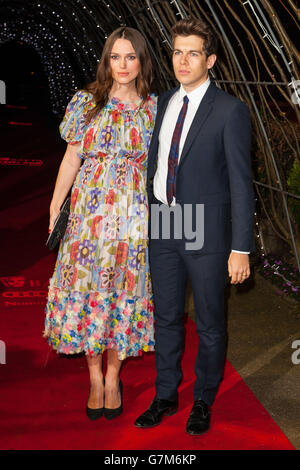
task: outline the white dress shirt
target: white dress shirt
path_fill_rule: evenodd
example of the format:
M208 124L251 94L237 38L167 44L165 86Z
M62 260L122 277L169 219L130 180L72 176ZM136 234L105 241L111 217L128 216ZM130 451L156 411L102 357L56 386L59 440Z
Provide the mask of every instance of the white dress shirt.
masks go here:
M168 206L166 191L168 168L168 160L173 134L179 114L183 104L183 99L186 94L189 100L180 140L179 149L178 164L180 159L181 154L188 132L201 101L210 84L210 79L208 78L205 82L188 94L181 85L178 91L174 93L169 102L164 116L159 135L158 159L157 166L157 170L154 177L153 187L154 195L157 199ZM170 205L175 206L175 197Z
M168 206L166 190L168 169L168 161L172 138L178 117L183 104L183 99L186 94L189 100L180 140L179 149L178 164L180 159L183 147L189 130L198 108L210 84L210 79L208 78L205 82L188 94L181 85L171 98L166 109L159 135L158 157L157 164L157 169L154 177L153 186L154 197ZM174 196L171 206L175 206L176 201ZM243 253L247 254L249 252L243 252L232 250L239 253Z

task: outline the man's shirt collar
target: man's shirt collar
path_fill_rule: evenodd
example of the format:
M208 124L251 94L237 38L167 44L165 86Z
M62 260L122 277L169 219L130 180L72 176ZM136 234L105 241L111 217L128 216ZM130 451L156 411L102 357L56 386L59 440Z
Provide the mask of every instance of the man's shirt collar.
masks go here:
M187 95L189 99L189 105L190 103L194 106L192 107L198 108L201 101L210 84L210 78L208 77L206 81L189 93L186 92L183 87L181 83L181 85L178 91L178 97L177 95L178 102L183 102L183 99L185 95Z

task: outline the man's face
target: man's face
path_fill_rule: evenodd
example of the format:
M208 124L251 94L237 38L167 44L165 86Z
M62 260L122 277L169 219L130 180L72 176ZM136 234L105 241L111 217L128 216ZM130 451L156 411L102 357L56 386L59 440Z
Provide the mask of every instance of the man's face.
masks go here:
M195 35L191 35L189 36L178 36L175 38L173 56L172 56L174 72L177 79L183 86L186 91L189 92L196 88L200 85L205 82L208 76L208 70L213 67L216 60L216 55L214 54L207 57L203 51L203 39Z

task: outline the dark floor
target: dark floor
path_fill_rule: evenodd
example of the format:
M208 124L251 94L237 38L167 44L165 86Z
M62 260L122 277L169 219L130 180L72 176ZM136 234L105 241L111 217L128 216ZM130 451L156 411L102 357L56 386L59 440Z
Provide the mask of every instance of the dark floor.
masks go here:
M292 361L292 354L296 351L292 347L292 343L296 340L300 340L300 304L293 301L288 301L278 296L273 285L254 271L253 280L249 280L245 287L228 286L227 290L228 320L228 351L227 356L229 360L259 400L295 447L300 450L300 365L294 365ZM187 305L192 317L194 317L194 308L189 284L188 286Z

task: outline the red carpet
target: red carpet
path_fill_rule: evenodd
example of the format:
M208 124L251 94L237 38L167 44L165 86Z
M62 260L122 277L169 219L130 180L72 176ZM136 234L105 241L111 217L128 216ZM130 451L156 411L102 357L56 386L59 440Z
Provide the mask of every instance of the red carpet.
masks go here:
M5 234L5 248L2 255L0 278L1 293L0 300L0 340L6 344L6 364L0 364L0 449L141 449L158 450L233 449L290 449L294 448L231 365L227 361L224 380L213 408L210 433L194 438L185 433L184 428L192 404L194 375L193 366L197 348L197 339L193 322L188 320L185 352L183 359L184 378L180 388L179 410L177 414L164 420L159 427L147 430L138 430L133 425L134 420L150 403L154 395L154 383L155 377L154 354L145 354L142 358L126 360L121 374L124 385L124 412L118 419L109 422L102 418L95 422L90 422L84 413L89 389L88 371L85 357L62 357L51 351L42 335L44 323L44 308L48 282L54 266L55 254L48 252L44 245L48 226L48 209L59 161L65 147L58 141L57 130L51 131L47 122L42 129L37 130L37 126L43 126L40 116L30 116L35 125L20 127L18 140L10 133L0 157L42 159L43 166L10 166L5 169L5 179L1 189L0 227ZM8 133L7 121L14 119L26 122L26 114L1 116L2 123ZM11 152L10 142L14 142L14 152Z
M225 377L213 408L210 432L200 437L191 437L183 431L190 410L194 377L193 366L197 342L194 322L187 320L186 346L183 360L184 378L180 388L180 406L177 414L164 420L159 427L147 430L138 430L132 425L135 419L149 404L154 394L155 365L153 352L141 358L127 360L121 373L124 386L124 413L117 420L109 422L102 418L95 422L90 422L84 413L89 387L88 374L85 357L70 358L58 356L55 352L49 350L45 340L41 337L44 319L43 310L43 298L32 297L32 303L37 305L13 305L16 300L10 299L6 307L2 308L0 328L1 336L7 347L6 364L1 366L1 395L0 408L1 418L0 445L1 449L146 449L154 450L213 449L294 449L291 444L228 361L226 365ZM52 254L24 272L24 284L23 288L5 287L3 293L30 292L43 296L43 287L29 287L39 282L43 285L55 259ZM25 302L16 297L18 302Z

